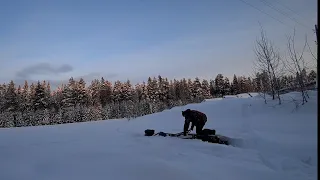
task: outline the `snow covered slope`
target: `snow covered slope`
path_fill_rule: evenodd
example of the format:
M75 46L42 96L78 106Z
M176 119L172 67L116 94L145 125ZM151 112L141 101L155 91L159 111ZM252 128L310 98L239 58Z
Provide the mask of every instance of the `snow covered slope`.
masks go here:
M196 180L200 179L235 180L274 180L317 179L317 92L309 92L310 99L308 103L296 110L291 97L299 98L299 93L285 94L283 105L277 106L275 101L269 101L267 105L259 96L234 98L227 98L215 101L207 101L200 104L191 104L184 107L178 107L158 113L130 120L115 120L51 126L4 129L0 129L0 179L9 180L102 180L110 179L119 180ZM184 120L181 116L181 111L187 108L196 109L204 112L208 115L209 123L204 127L217 129L217 133L232 137L237 139L235 147L217 144L205 143L198 140L185 140L167 137L144 137L144 130L148 128L166 132L181 132Z

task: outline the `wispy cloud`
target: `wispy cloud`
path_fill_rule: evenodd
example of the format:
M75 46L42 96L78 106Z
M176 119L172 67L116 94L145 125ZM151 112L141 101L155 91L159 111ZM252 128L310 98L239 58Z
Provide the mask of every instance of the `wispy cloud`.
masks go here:
M58 75L64 73L71 72L73 69L73 67L67 64L65 64L55 67L54 65L47 63L41 63L34 65L24 68L16 73L17 78L30 78L30 76L35 75Z
M14 79L14 84L15 82L16 86L23 85L25 81L28 81L28 84L34 84L38 82L39 81L44 81L49 82L52 90L56 90L55 89L63 84L67 84L69 80L71 77L63 79L60 80L52 79L40 79L36 80L28 78L18 78ZM78 76L73 77L74 80L79 81L81 77L85 81L88 86L94 78L100 80L102 76L103 77L107 80L111 80L111 81L118 77L118 74L113 73L109 73L105 74L105 73L92 72L84 75Z

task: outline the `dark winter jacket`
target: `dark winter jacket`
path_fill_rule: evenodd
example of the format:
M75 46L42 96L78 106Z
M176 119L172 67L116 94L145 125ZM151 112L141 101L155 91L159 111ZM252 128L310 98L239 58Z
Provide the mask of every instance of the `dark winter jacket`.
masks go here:
M194 110L187 109L186 111L182 111L182 116L185 117L184 129L184 133L185 135L187 131L191 122L191 130L193 130L194 126L201 126L203 127L207 121L207 117L204 113Z

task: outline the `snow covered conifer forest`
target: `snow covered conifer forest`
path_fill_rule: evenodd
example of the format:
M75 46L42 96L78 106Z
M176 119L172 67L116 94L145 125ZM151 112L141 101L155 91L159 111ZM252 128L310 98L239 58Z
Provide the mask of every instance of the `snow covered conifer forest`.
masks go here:
M315 70L308 72L304 69L301 74L297 73L296 76L281 76L275 80L281 85L275 89L272 85L274 81L270 81L270 77L267 72L256 73L254 77L236 76L231 80L219 73L214 80L209 80L196 78L194 79L169 80L161 76L155 77L149 77L146 82L133 85L129 80L125 82L117 81L111 82L103 78L93 80L89 85L82 79L76 80L71 77L68 83L61 86L56 89L51 89L49 82L43 81L39 81L35 84L29 84L26 80L24 85L16 85L14 81L0 85L0 127L16 127L58 124L101 120L127 118L129 120L133 118L162 111L176 106L180 106L192 103L199 103L207 99L251 92L261 92L261 94L275 95L276 92L297 90L301 91L299 84L301 84L301 79L306 86L314 81L316 74Z

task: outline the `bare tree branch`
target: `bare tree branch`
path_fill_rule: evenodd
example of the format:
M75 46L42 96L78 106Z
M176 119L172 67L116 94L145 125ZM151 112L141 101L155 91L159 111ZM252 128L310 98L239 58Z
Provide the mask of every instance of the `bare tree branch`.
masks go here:
M307 34L305 38L306 39L306 43L308 47L309 51L311 54L314 60L317 62L317 58L313 53L307 39Z
M308 102L306 98L306 96L308 96L306 92L306 88L304 80L305 78L303 73L303 69L306 70L306 65L305 61L303 57L305 49L307 45L307 41L306 40L304 46L300 55L297 52L295 46L295 30L294 28L293 36L288 36L288 41L287 46L289 54L290 59L287 59L287 68L288 72L289 72L296 76L297 80L297 83L301 92L303 100L302 104L305 104L303 103Z
M276 93L277 95L279 100L279 104L281 104L281 100L279 92L280 88L279 79L283 75L284 63L280 55L279 51L274 45L271 41L269 41L262 27L261 30L260 37L256 39L256 44L254 48L254 52L256 56L256 60L254 64L255 69L259 72L262 73L263 85L263 89L264 93L269 92L271 91L273 99L275 99Z

